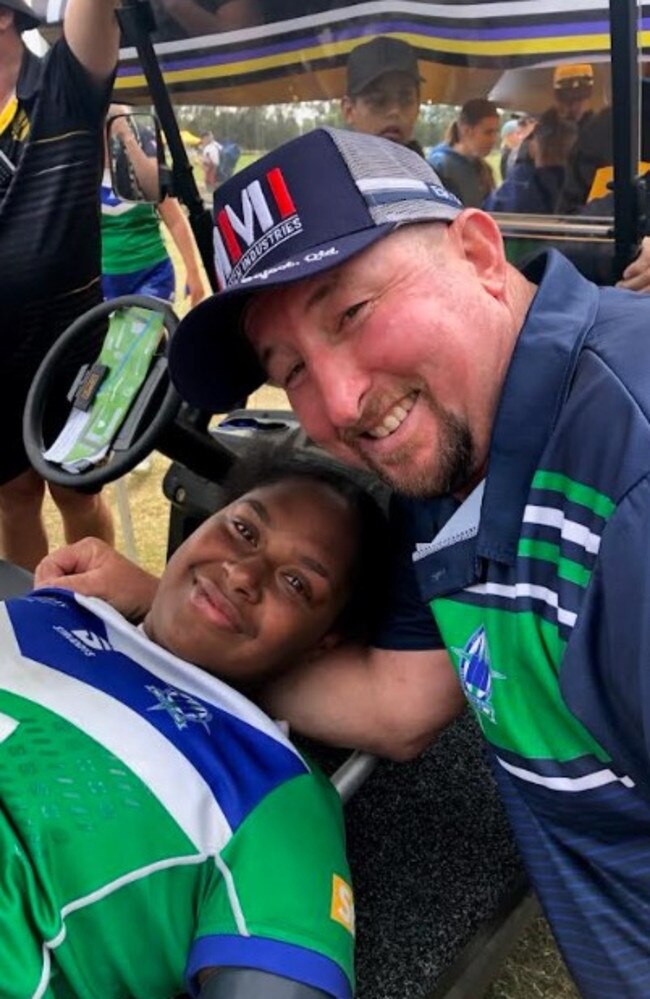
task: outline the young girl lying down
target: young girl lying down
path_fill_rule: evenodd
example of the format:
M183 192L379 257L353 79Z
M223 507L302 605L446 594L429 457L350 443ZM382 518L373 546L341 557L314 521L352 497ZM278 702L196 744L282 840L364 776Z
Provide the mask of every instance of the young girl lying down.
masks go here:
M202 999L346 999L353 995L354 912L339 799L329 782L302 757L278 726L247 698L263 680L332 645L364 619L372 598L382 519L372 501L343 478L303 467L285 470L244 493L205 522L171 557L145 621L137 628L101 600L47 588L0 605L0 980L4 999L42 997L165 999L185 990Z

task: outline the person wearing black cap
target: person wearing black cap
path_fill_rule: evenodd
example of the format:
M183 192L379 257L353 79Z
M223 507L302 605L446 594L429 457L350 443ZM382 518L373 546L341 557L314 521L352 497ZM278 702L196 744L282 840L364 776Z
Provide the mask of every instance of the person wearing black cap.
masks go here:
M68 0L63 36L41 60L24 46L21 32L38 26L42 21L24 0L4 0L0 5L0 297L2 319L0 421L4 435L0 463L0 555L31 570L48 550L41 512L45 483L30 467L22 442L22 411L34 373L52 344L73 320L101 301L99 216L97 194L102 167L102 124L108 103L118 51L119 33L114 10L116 0ZM91 533L110 541L114 537L111 514L101 495L52 486L50 491L63 519L66 538L79 538ZM68 406L65 395L83 358L72 357L54 393L51 417L60 426ZM100 332L83 349L96 356Z
M356 131L389 139L407 147L423 155L423 151L413 134L419 112L421 79L416 53L409 44L399 39L387 36L379 36L354 48L348 57L346 92L341 102L342 115L347 125Z
M486 212L462 206L421 158L396 143L343 130L317 129L278 148L234 176L215 193L216 261L221 290L185 316L172 339L168 358L173 382L187 401L203 410L222 412L267 379L283 387L308 436L340 459L374 471L393 488L393 516L383 552L394 581L371 647L342 646L291 671L262 693L267 711L315 737L404 759L417 755L468 702L489 745L496 779L531 879L583 999L646 999L650 992L650 765L648 676L650 564L650 298L593 285L555 250L539 257L524 274L507 264L498 225ZM60 583L68 571L70 588L113 597L124 612L134 591L123 564L109 587L98 566L116 557L94 542L52 556L39 582Z

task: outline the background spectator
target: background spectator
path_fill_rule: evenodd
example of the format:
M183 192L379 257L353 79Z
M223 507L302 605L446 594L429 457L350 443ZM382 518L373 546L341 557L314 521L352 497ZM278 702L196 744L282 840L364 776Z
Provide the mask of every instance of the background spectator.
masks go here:
M488 99L476 98L468 101L462 106L459 116L451 125L447 141L435 146L427 160L437 173L445 186L460 199L465 207L480 207L495 186L493 173L485 158L494 147L498 134L498 112L496 106Z
M486 210L519 213L550 214L555 212L557 203L564 181L566 161L577 135L577 125L571 120L560 116L554 107L545 112L540 118L529 139L529 158L515 163L499 188L488 196L484 206Z
M410 45L398 39L382 36L354 48L348 57L346 93L341 102L342 115L347 125L357 131L386 138L406 146L423 155L423 150L413 135L420 108L420 77L416 53Z
M104 297L108 299L129 294L149 294L173 302L176 282L173 264L162 237L161 222L166 225L182 259L186 272L186 285L192 306L196 305L205 295L195 242L187 219L177 199L168 196L156 206L148 200L126 202L114 190L107 155L101 187L102 230L102 282ZM118 118L111 129L124 123L130 139L126 152L130 162L132 154L147 158L153 165L157 177L156 138L141 137L140 143L129 127L126 118ZM115 184L123 194L119 175ZM135 173L139 176L143 173L136 168Z
M212 132L208 130L201 132L201 142L199 147L206 191L210 194L214 193L219 183L218 170L221 154L221 145L216 140Z
M553 78L554 99L556 108L560 115L582 126L590 119L594 112L591 108L591 102L593 97L594 81L593 67L589 64L568 64L557 66L554 71Z

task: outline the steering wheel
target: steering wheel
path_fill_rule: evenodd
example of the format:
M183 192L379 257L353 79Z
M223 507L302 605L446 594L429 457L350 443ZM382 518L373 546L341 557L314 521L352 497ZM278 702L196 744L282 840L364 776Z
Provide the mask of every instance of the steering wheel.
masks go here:
M171 384L167 370L166 353L170 337L178 325L178 319L167 302L150 296L140 295L126 295L104 302L85 313L69 326L48 352L37 371L27 397L23 419L23 433L24 445L31 464L43 478L55 484L70 487L99 487L117 479L133 469L154 447L162 431L175 419L181 404L181 398ZM163 314L166 337L164 351L158 355L136 397L133 401L122 425L122 431L130 421L130 439L109 450L109 459L100 466L76 473L67 471L59 465L44 458L43 422L52 385L62 360L72 344L87 337L97 324L119 308L137 306Z

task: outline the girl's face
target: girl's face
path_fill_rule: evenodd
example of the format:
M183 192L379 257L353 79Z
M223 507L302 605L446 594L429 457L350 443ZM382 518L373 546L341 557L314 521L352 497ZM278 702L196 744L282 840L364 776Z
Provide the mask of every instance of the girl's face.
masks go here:
M480 120L476 125L460 125L461 135L464 145L471 155L482 158L488 156L495 145L499 134L498 118L490 116Z
M224 679L245 684L291 664L324 641L349 597L350 580L356 553L356 519L346 500L325 484L294 477L249 492L207 520L171 557L144 626L149 637L171 652Z

